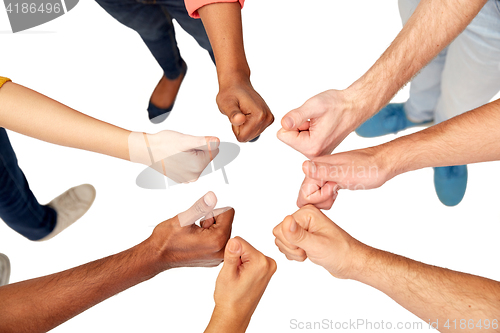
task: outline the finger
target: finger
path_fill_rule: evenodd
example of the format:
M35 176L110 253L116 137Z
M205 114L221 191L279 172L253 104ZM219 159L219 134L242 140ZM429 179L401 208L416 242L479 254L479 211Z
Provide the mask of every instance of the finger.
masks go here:
M231 209L233 208L229 207L225 207L223 208L218 208L209 213L203 218L200 221L200 225L204 228L208 229L209 228L214 224L216 223L216 217L217 217L222 214Z
M293 216L287 216L283 222L282 231L285 239L290 243L294 245L303 249L307 253L308 249L314 246L314 236L305 229L299 225Z
M307 257L305 252L302 248L291 249L284 244L279 239L275 239L275 243L278 247L280 251L281 252L286 255L288 259L293 260L302 261L306 259ZM303 260L298 260L298 259L302 259Z
M211 238L212 236L215 242L219 241L224 240L223 241L227 242L231 235L232 225L234 219L235 211L232 207L226 207L214 211L214 221L207 231L208 231Z
M237 237L236 237L229 240L226 245L224 255L224 263L222 268L221 273L223 272L231 277L235 278L237 276L238 268L241 264L241 257L243 249L242 244Z
M311 140L310 131L303 131L293 130L289 131L284 129L280 129L277 134L278 139L291 147L307 156L305 153L312 144Z
M308 108L304 106L293 110L287 113L281 120L281 124L284 129L289 131L298 129L300 126L311 118L311 115Z
M184 212L178 214L178 218L181 226L185 226L193 224L203 217L212 212L217 202L217 198L214 193L210 191L197 201L194 205Z
M274 118L270 111L266 111L265 109L261 109L254 106L249 112L246 112L246 122L242 125L237 128L235 134L237 133L238 141L243 142L249 141L253 139L259 135L269 126L274 122Z
M330 209L333 203L337 196L339 187L336 183L332 182L327 182L322 185L311 183L306 183L306 180L301 187L297 201L297 206L300 208L308 204L311 204L321 209Z
M233 126L239 126L243 125L246 121L246 117L244 113L243 114L239 108L235 108L237 109L234 109L228 113L225 114L228 116L229 120Z
M278 224L273 230L273 234L276 238L282 244L287 248L291 250L295 250L299 248L298 247L288 242L285 238L282 231L282 227L283 223Z

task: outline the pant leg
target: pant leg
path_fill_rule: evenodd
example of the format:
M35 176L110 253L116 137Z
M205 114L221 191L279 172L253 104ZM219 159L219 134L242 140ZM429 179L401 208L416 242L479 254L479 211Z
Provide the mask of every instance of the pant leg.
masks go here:
M186 9L184 0L160 0L156 2L161 5L170 13L171 17L175 19L183 29L195 39L200 46L206 50L209 54L213 62L215 63L215 59L211 45L205 29L201 19L195 19L190 17Z
M419 72L411 82L410 87L410 96L408 100L404 105L406 113L409 119L415 122L422 122L434 119L436 109L441 93L441 82L448 48L445 48L441 53ZM420 1L418 0L399 0L399 8L402 21L404 25L413 13Z
M55 210L47 206L40 205L31 191L24 175L18 165L16 156L12 148L5 129L0 128L0 218L10 227L22 235L31 240L37 240L42 238L49 234L54 228L56 223L57 214Z
M140 2L135 0L95 0L99 5L118 21L137 32L143 40L163 70L167 78L174 79L180 75L183 69L183 61L178 48L171 16L165 8L153 0Z
M450 44L442 78L441 95L436 110L436 122L441 122L460 114L488 103L500 89L500 0L489 0L476 17L462 33Z

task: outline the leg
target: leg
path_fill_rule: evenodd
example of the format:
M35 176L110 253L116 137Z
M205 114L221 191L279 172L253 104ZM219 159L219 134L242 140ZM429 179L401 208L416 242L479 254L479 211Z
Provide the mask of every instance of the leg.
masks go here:
M442 93L436 108L436 122L441 122L460 114L488 103L500 89L500 8L500 0L489 0L476 17L462 33L450 44L442 77L441 89Z
M160 0L158 3L162 5L170 13L171 17L177 21L182 28L196 40L198 44L208 52L213 62L215 63L215 60L212 48L208 37L201 19L194 19L190 17L186 9L185 5L184 0Z
M171 17L166 8L157 4L156 1L145 1L141 3L135 0L96 0L100 6L121 23L139 33L141 37L165 73L153 92L148 108L149 118L153 123L159 123L165 120L172 109L179 89L187 69L186 65L180 54L175 37L175 33Z
M11 146L5 129L0 127L0 216L5 222L10 227L22 235L31 240L37 240L46 236L55 228L57 215L55 210L50 207L40 205L31 191L24 175L17 163L17 159Z
M425 67L420 72L411 82L410 89L410 96L404 107L408 119L414 122L422 122L434 119L434 114L441 92L441 78L446 58L447 47L442 52ZM420 0L399 0L399 6L401 18L404 25L413 13Z
M163 70L167 78L172 80L177 78L182 73L183 61L179 51L175 37L175 33L170 14L161 6L156 4L140 3L134 0L96 0L96 2L112 16L121 23L137 32L143 40Z
M450 44L442 76L441 95L437 104L435 118L437 123L444 121L464 112L474 109L487 103L500 89L500 21L499 0L490 0L486 4L476 17L456 40ZM461 201L466 190L468 174L466 165L435 168L434 181L437 195L445 205L454 206Z

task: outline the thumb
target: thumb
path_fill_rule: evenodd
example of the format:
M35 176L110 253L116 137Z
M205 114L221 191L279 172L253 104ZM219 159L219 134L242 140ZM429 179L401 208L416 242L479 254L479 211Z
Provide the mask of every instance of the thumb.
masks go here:
M225 248L224 259L224 264L222 270L231 275L236 275L237 270L241 263L241 256L243 251L241 242L236 238L231 238L227 243Z
M287 113L282 119L281 124L284 129L289 131L292 130L296 130L307 121L308 121L311 115L307 111L307 109L303 106L299 108L298 108Z
M192 206L187 210L183 212L178 214L178 217L180 224L182 227L196 223L200 219L204 217L208 214L212 212L214 208L217 203L217 198L213 192L210 191L201 198Z
M313 236L306 230L299 225L293 216L289 215L284 219L282 227L282 231L285 238L289 243L302 249L307 253L307 251L311 246L313 242Z
M241 111L237 100L235 99L231 99L231 100L220 105L220 109L229 119L229 120L233 126L240 126L244 124L246 119L246 118L245 114Z
M321 162L305 161L302 166L303 171L306 176L310 178L318 180L338 182L339 180L337 167L331 164Z

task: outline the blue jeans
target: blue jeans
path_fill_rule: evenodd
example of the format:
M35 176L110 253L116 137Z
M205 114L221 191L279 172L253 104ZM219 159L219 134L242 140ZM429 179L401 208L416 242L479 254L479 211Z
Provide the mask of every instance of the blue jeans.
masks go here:
M54 228L56 223L57 215L56 211L50 207L40 205L31 191L24 175L18 165L16 156L13 150L6 132L5 128L0 128L0 218L10 227L22 235L31 240L38 240L48 235Z
M189 16L185 7L184 0L96 0L96 2L112 16L126 26L136 31L141 37L163 70L166 77L171 80L177 78L183 71L183 61L178 48L172 19L175 19L183 29L195 39L201 47L208 51L211 58L215 62L213 51L201 19L194 19Z
M500 89L500 0L489 0L463 32L453 41L412 80L410 88L410 98L405 104L405 110L409 119L415 122L420 122L434 119L438 123L488 103ZM399 0L399 7L402 20L405 25L421 0Z

